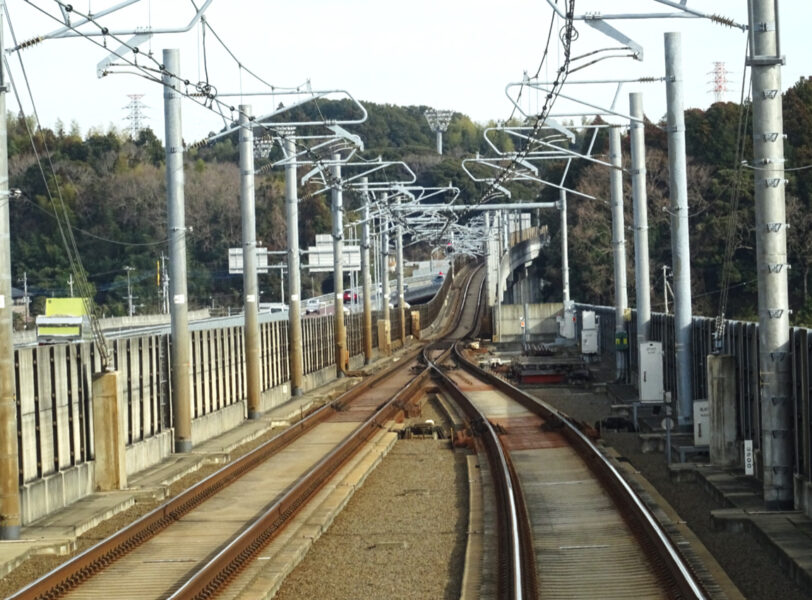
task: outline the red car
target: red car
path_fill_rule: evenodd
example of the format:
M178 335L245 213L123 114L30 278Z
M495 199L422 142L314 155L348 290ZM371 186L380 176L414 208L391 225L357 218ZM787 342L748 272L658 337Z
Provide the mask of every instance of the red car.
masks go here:
M358 298L357 293L354 293L350 290L348 289L344 291L343 298L344 303L347 303L351 301L357 301Z

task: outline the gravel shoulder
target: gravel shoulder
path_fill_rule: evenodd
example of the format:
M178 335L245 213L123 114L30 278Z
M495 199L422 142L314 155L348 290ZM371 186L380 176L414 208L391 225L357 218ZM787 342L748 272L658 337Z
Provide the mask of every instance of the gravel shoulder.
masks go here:
M400 439L328 529L316 542L303 560L287 578L275 597L280 600L327 598L334 600L354 600L360 598L439 599L451 600L459 597L467 541L468 497L458 491L467 489L466 453L451 450L449 440L419 439ZM434 419L437 424L442 418L427 404L420 419Z

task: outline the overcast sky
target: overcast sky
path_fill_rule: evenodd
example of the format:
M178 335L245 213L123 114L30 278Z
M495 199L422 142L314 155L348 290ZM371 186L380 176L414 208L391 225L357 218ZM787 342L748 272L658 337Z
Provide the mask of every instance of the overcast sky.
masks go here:
M495 2L448 0L397 2L376 0L212 0L205 18L242 64L274 86L295 87L310 79L313 89L345 89L358 100L401 105L425 105L462 112L479 122L508 118L513 107L504 92L507 84L520 81L524 73L536 74L543 52L553 12L546 0L502 0ZM33 112L18 62L23 60L39 118L49 128L59 119L67 126L77 121L83 135L90 129L126 128L128 94L142 94L147 124L163 139L163 102L161 86L137 75L120 72L98 79L95 65L108 54L87 39L50 39L7 56L15 85L25 97L22 102L26 114ZM713 61L725 62L729 91L723 99L739 102L746 37L740 29L720 26L704 19L611 20L610 24L644 47L644 62L623 58L607 59L570 76L572 81L663 76L663 32L682 31L686 107L706 108L713 100ZM140 45L142 55L150 52L160 63L163 48L180 48L182 76L193 83L207 79L222 94L268 90L235 64L209 34L205 62L199 25L184 34L161 34ZM784 90L804 76L811 75L809 25L812 21L812 3L808 0L781 0L781 51L788 61L783 71ZM193 17L191 0L143 0L137 5L100 20L112 32L136 27L183 28ZM51 0L5 0L18 42L56 30L60 25L37 12L36 6L58 16L58 5ZM651 0L576 0L576 14L610 10L625 13L667 13L675 10ZM187 100L183 105L183 134L189 143L223 127L223 119ZM628 112L628 91L642 91L647 117L657 120L665 114L665 84L625 85L616 105L621 112ZM688 8L707 10L745 24L747 0L687 0ZM581 21L576 24L579 36L573 45L573 56L620 45ZM604 107L612 102L615 86L568 86L562 92ZM251 103L255 114L267 113L283 99L278 96L222 97L229 104ZM563 24L558 19L553 26L555 39L539 77L550 81L562 58L557 36ZM80 13L99 12L123 1L75 0L73 5ZM543 104L543 94L525 93L519 105L531 114ZM8 110L19 110L13 94L8 97ZM13 46L7 22L5 47ZM139 64L155 66L147 57L141 56ZM556 110L568 108L562 101ZM119 45L108 38L109 47Z

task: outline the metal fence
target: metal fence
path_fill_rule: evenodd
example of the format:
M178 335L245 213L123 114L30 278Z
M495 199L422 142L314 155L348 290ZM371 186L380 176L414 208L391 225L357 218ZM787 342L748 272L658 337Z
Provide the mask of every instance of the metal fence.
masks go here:
M738 441L753 440L754 449L761 449L761 411L759 391L759 344L758 323L726 320L721 353L734 357L736 366L736 397L737 437ZM790 345L787 360L791 361L791 400L793 409L794 471L797 477L808 483L812 480L812 404L810 400L810 363L812 359L812 336L807 328L791 327L790 332ZM697 399L707 398L707 356L713 352L715 319L695 316L692 320L692 398ZM675 332L673 315L652 313L650 340L662 342L664 358L664 390L672 392L676 391ZM601 346L604 353L614 352L615 308L577 304L578 309L593 310L599 314ZM637 332L635 310L626 325L630 342L634 342ZM635 371L638 364L636 343L629 343L630 371Z
M16 348L15 363L20 485L31 482L92 459L94 455L92 400L92 377L102 369L93 343L82 343ZM120 396L123 400L126 443L131 446L171 428L170 336L166 333L111 340L112 366L119 374ZM243 401L246 393L244 330L243 326L229 326L191 332L190 366L192 417L196 419ZM275 388L290 380L288 322L272 321L260 324L260 386L263 391ZM307 376L335 364L334 322L331 315L306 317L302 320L303 370ZM347 346L351 357L363 353L363 313L347 314ZM421 327L428 327L437 316L450 284L450 277L430 303L411 307L421 313ZM399 311L392 309L392 340L400 339ZM377 347L377 327L372 327L373 348ZM411 320L406 311L407 335L411 335Z

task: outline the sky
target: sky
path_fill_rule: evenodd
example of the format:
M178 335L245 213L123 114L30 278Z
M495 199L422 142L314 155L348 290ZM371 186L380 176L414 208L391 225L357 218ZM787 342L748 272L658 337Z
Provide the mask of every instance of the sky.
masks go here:
M205 53L200 25L184 33L162 33L139 45L139 65L156 66L166 47L180 50L181 75L192 83L208 80L227 105L251 104L254 114L265 114L290 97L268 94L268 87L250 75L249 70L277 89L301 86L309 81L313 90L344 90L359 101L405 105L423 105L464 113L479 123L509 118L514 106L505 94L506 86L538 71L553 13L547 0L502 0L495 2L448 0L398 2L375 0L211 0L204 17L245 70L208 33ZM96 77L96 65L109 53L86 38L50 39L6 56L26 115L36 111L44 127L77 123L83 136L90 130L127 129L129 95L142 95L144 123L164 138L163 92L160 85L120 66L103 78ZM624 57L604 60L572 74L562 93L596 105L609 106L616 92L616 84L571 85L572 81L630 79L664 75L663 33L673 31L682 33L685 107L706 108L713 102L713 62L724 62L728 89L723 100L740 101L746 36L740 29L721 26L702 18L612 20L608 22L644 48L643 62ZM781 53L787 57L781 76L784 90L812 72L808 61L812 1L782 0L780 4ZM186 27L194 15L192 0L144 0L99 20L111 33L139 28L178 29ZM8 15L4 33L6 47L12 46L11 26L18 42L58 30L60 25L37 9L59 16L58 5L52 0L6 0ZM190 144L223 127L223 117L188 100L182 104L183 137ZM627 14L678 12L653 0L575 0L576 14L614 11ZM626 84L617 97L617 112L628 113L628 92L641 91L646 115L656 121L665 115L664 83ZM741 23L747 23L747 0L683 0L690 9L712 11ZM579 20L572 56L586 55L599 48L618 48L618 43ZM558 19L553 25L554 41L538 76L550 82L562 58L558 34L564 24ZM99 13L126 0L73 0L76 13ZM526 90L518 104L526 113L535 113L543 104L544 94ZM559 98L553 112L567 114L585 110ZM13 92L7 99L7 110L20 110ZM110 48L119 44L107 38Z

